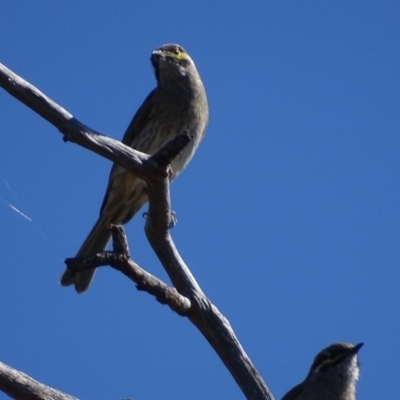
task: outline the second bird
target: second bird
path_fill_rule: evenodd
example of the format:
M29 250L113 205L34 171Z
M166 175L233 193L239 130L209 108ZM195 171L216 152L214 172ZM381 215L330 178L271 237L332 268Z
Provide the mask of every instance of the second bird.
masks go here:
M356 345L344 342L332 344L317 354L306 378L303 382L297 385L284 396L281 400L356 400L356 385L359 375L359 367L357 353L363 345L363 342Z
M167 44L153 51L151 57L151 61L154 68L157 84L156 88L150 93L136 113L126 131L122 140L124 144L142 152L152 155L175 136L186 130L194 136L188 145L172 162L173 173L171 179L175 178L185 167L191 159L205 133L208 122L208 105L204 87L196 68L191 58L181 46L174 44ZM104 251L111 237L111 224L125 224L133 217L148 200L146 192L146 183L133 173L114 163L110 173L108 185L100 212L100 216L75 257L86 257ZM84 292L89 286L95 272L95 268L79 272L65 270L61 278L61 285L65 286L74 285L78 293Z

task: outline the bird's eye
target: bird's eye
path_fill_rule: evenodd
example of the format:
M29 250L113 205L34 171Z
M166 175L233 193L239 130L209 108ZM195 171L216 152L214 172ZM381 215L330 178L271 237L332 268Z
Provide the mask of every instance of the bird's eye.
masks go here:
M177 47L175 47L173 52L175 52L173 53L177 55L180 54L180 49Z

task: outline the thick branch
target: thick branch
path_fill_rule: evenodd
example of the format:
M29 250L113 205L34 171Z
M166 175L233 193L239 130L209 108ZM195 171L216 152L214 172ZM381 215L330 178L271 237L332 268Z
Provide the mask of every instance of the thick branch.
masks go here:
M182 259L169 233L170 209L169 184L168 179L155 175L153 179L148 182L149 210L147 216L145 230L150 243L178 291L190 299L192 306L188 317L191 321L201 332L217 353L234 378L248 400L274 400L273 396L240 344L229 322L209 300L204 294L187 266Z
M67 140L78 144L110 160L118 163L128 169L134 171L140 178L145 173L143 164L149 157L148 155L135 150L114 139L104 136L88 127L76 119L68 112L63 108L57 104L38 89L14 73L2 64L0 64L0 86L17 99L36 112L56 127L60 132L64 134Z
M52 400L77 400L77 398L61 392L45 385L33 379L27 375L6 365L6 364L0 362L0 390L2 391L12 398L20 400L41 400L45 399Z

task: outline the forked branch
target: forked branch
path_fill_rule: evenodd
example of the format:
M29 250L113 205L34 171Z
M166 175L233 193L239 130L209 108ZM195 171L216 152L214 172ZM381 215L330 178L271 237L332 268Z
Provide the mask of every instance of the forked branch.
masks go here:
M151 157L148 155L134 150L117 141L99 134L77 120L69 113L33 86L0 64L0 85L12 95L54 125L64 136L66 140L76 143L110 160L118 163L147 182L148 189L149 205L145 228L147 238L168 274L176 291L176 296L165 296L172 289L162 282L142 269L130 259L128 250L124 251L123 241L113 243L118 250L117 254L105 253L91 257L84 262L94 262L98 265L110 264L136 282L139 288L145 290L158 298L164 296L165 303L182 315L186 315L201 332L217 353L240 387L247 399L258 400L274 400L272 395L237 339L228 321L204 294L174 245L169 230L174 220L171 212L169 190L169 163L189 142L191 134L177 132L178 136ZM11 394L0 381L0 389ZM42 394L46 399L59 398ZM27 399L31 397L24 396L15 398Z

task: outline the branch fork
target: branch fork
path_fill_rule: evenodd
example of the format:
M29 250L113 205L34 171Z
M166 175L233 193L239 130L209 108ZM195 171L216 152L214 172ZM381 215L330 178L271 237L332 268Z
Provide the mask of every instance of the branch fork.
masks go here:
M170 205L169 182L169 165L173 159L192 140L189 132L180 133L155 154L151 156L132 149L118 141L102 135L83 124L39 90L0 63L0 84L7 92L30 108L56 127L64 136L66 140L80 145L132 171L147 182L148 189L149 205L145 226L146 236L172 282L172 288L140 267L130 259L126 238L121 227L113 226L114 252L104 252L83 260L66 259L69 268L88 268L109 265L123 273L136 284L137 288L154 295L159 302L166 304L179 315L186 316L199 330L214 349L232 375L248 400L274 400L273 396L240 344L228 321L204 294L174 245L169 230L174 220ZM14 398L23 399L58 399L71 397L47 387L41 388L39 394L33 382L25 379L26 375L5 366L3 375L0 367L0 389Z

